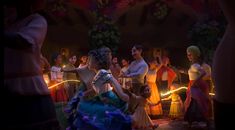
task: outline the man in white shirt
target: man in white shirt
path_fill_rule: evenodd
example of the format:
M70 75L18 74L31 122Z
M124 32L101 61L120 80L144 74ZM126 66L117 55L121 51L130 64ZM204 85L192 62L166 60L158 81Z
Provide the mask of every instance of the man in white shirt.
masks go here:
M143 86L145 82L145 77L148 71L148 65L145 61L142 56L143 47L140 45L134 45L132 49L132 56L133 56L135 60L131 62L130 66L128 68L122 75L124 77L133 79L132 80L132 87L130 88L131 92L132 92L137 95L140 95L140 90L141 86ZM137 104L134 100L132 101L130 101L129 108L129 112L132 113L133 113Z

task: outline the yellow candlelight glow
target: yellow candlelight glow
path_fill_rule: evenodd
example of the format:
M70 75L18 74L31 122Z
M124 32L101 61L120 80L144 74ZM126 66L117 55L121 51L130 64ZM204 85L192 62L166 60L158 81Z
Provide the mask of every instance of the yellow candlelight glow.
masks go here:
M57 86L66 82L81 82L78 80L66 80L62 81L53 85L49 86L48 89L51 89Z
M159 95L164 96L169 95L173 93L174 92L175 92L179 91L183 89L187 90L187 87L183 86L184 87L180 87L174 90L167 91L166 93L162 93ZM209 95L214 96L216 94L214 93L209 93Z

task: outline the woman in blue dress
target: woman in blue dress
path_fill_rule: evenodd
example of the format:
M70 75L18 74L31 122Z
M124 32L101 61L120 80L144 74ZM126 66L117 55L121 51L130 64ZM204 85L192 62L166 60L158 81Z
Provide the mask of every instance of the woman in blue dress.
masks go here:
M84 130L131 130L131 119L129 115L125 115L124 113L127 109L127 104L125 101L129 101L129 97L122 91L121 87L111 74L109 68L111 61L112 55L111 57L111 52L109 48L104 47L99 49L93 50L89 52L89 57L87 69L94 71L96 75L92 78L89 78L93 80L88 80L83 84L85 89L81 89L77 94L72 101L75 99L79 99L79 102L77 106L75 119L74 117L73 121L73 125L75 129ZM112 87L110 82L113 83ZM88 73L82 73L86 75ZM78 72L79 74L79 69Z

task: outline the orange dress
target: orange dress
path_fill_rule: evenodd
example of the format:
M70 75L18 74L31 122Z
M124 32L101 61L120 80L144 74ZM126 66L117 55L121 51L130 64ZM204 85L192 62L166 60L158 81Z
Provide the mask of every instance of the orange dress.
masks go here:
M156 69L154 70L149 70L147 74L146 75L146 79L147 83L149 86L151 90L151 95L149 99L151 103L158 103L160 101L160 97L157 85L156 84L157 75L157 71ZM157 104L159 105L153 105L155 106L149 105L147 106L146 109L149 115L161 115L163 114L162 107L161 103Z
M135 128L144 129L151 128L155 125L154 124L148 115L147 110L146 112L146 107L148 107L148 105L153 104L150 101L140 96L135 96L133 93L133 97L137 100L138 104L138 105L133 115L132 114L133 126Z

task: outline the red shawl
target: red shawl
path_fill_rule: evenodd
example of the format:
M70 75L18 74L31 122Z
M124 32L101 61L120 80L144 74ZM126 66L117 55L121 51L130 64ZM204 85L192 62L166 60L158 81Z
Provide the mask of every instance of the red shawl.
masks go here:
M168 73L168 85L171 85L175 78L176 78L176 74L172 68L171 70L171 68L166 66L162 66L158 71L157 73L157 77L158 81L161 81L162 76L163 72L167 71Z

